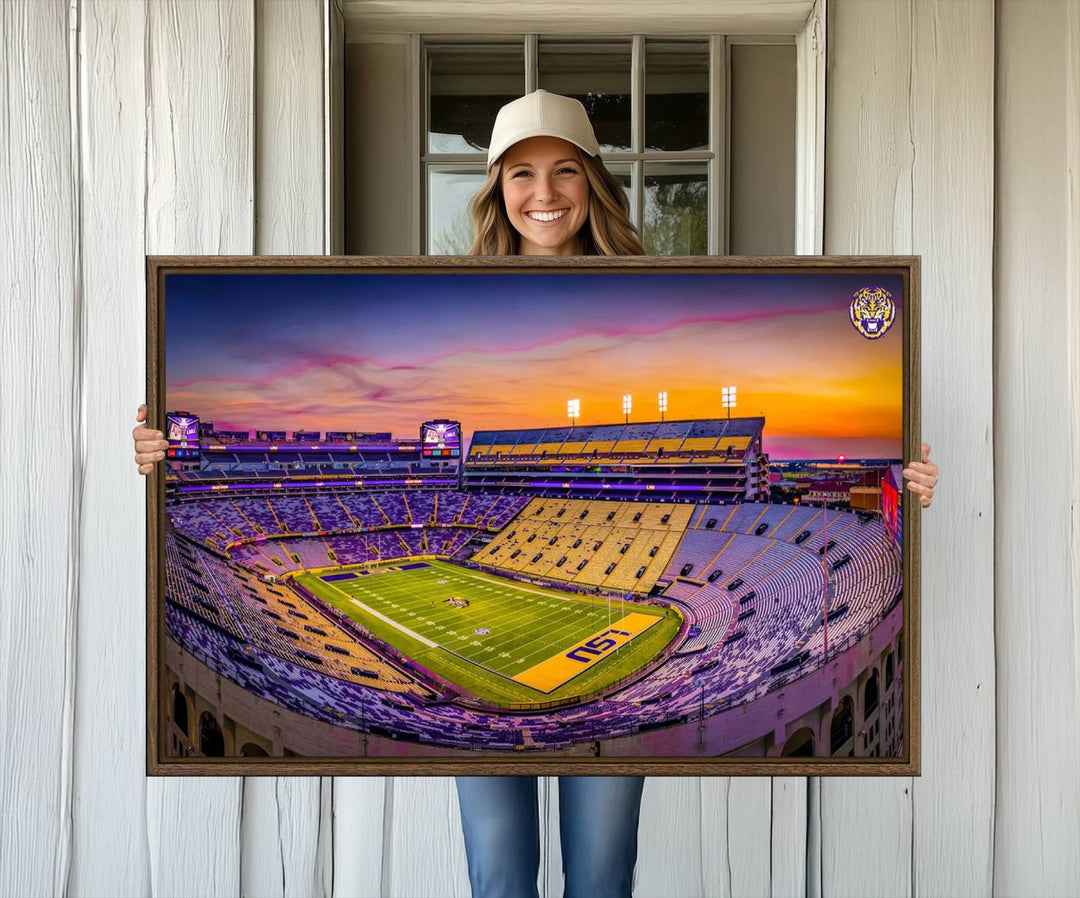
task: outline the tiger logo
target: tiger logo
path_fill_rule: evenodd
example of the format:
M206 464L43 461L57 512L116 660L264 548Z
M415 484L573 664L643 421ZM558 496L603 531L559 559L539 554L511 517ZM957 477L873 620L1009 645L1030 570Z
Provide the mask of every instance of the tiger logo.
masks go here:
M876 285L862 288L855 293L849 309L851 323L860 334L868 339L878 339L888 331L895 319L895 305L889 292L884 288Z

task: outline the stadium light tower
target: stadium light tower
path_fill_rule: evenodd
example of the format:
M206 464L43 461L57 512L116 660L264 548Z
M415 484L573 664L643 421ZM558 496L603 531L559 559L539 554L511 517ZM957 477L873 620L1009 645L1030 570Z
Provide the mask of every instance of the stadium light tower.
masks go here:
M572 399L567 401L567 413L572 422L572 426L576 424L576 420L580 415L580 399Z
M632 398L631 394L623 394L623 405L624 419L625 423L628 423L628 418L631 411L632 403Z
M729 420L731 415L730 409L736 406L736 386L731 386L722 388L722 399L723 407L728 410L727 416Z
M667 409L668 395L666 391L661 391L658 395L658 400L660 416L662 423L664 420L664 415Z
M822 570L823 580L822 603L822 620L824 640L823 650L825 664L828 660L828 620L829 610L834 591L834 583L830 582L829 575L829 569L828 550L822 552ZM826 492L823 488L822 493L823 532L823 546L828 546L828 534L827 497Z

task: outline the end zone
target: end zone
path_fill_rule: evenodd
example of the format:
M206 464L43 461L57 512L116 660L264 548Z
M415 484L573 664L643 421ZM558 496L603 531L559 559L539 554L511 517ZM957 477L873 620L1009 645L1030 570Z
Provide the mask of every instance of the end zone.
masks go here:
M661 621L662 617L634 612L625 616L609 628L601 630L570 648L512 677L517 682L546 694L552 692Z

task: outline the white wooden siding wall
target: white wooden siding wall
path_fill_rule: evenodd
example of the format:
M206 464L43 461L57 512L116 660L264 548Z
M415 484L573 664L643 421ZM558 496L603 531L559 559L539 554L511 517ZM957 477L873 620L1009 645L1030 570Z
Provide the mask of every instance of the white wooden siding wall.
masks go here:
M321 253L331 232L328 183L326 29L341 22L328 0L130 3L123 0L8 0L0 17L4 114L0 118L2 289L0 305L0 721L0 895L465 896L468 892L456 799L451 779L145 779L144 774L144 482L134 473L128 431L144 390L143 253ZM836 1L830 4L825 251L923 255L922 431L945 473L935 508L923 520L923 776L919 779L650 779L645 788L637 896L1075 894L1080 877L1080 467L1080 14L1077 4ZM557 896L561 880L554 781L544 782L543 889Z
M996 542L997 730L996 825L993 834L995 888L1002 894L1080 895L1080 5L1073 3L1007 3L1000 5L997 111L998 176L995 293L995 464Z
M3 45L0 67L5 108L0 118L0 152L3 192L0 202L0 454L0 717L8 734L0 740L0 882L6 895L55 894L62 890L72 848L70 826L73 698L80 524L77 489L81 489L84 457L76 344L80 336L81 297L75 260L78 254L71 110L74 101L68 76L70 56L66 7L58 2L45 8L24 4L6 6L0 11ZM29 598L19 587L34 584Z
M844 4L836 3L828 45L832 67L827 115L825 251L829 253L913 253L922 255L922 435L946 475L933 511L923 516L922 561L922 778L916 779L821 780L822 894L827 895L982 895L991 892L990 834L994 795L993 608L992 306L994 7L983 3Z

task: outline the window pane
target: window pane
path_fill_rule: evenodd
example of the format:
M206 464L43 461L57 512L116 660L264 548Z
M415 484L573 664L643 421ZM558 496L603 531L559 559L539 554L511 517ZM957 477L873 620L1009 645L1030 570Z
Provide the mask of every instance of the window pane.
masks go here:
M605 162L605 167L614 175L616 179L622 186L629 203L630 213L630 217L633 218L634 198L632 182L632 167L628 164L613 164Z
M645 57L645 150L653 151L709 150L708 122L709 63L707 42L647 41Z
M577 43L562 41L540 41L538 48L538 86L542 89L576 98L585 106L603 153L629 150L631 146L631 46L630 41Z
M502 105L525 94L523 43L515 44L428 46L429 124L427 143L428 153L453 153L486 152L495 116Z
M484 166L432 167L428 170L428 253L435 255L463 255L468 253L473 241L473 231L467 208L468 201L484 182L486 175Z
M644 246L647 253L653 255L707 255L708 228L707 205L707 175L705 163L647 163L644 170Z

